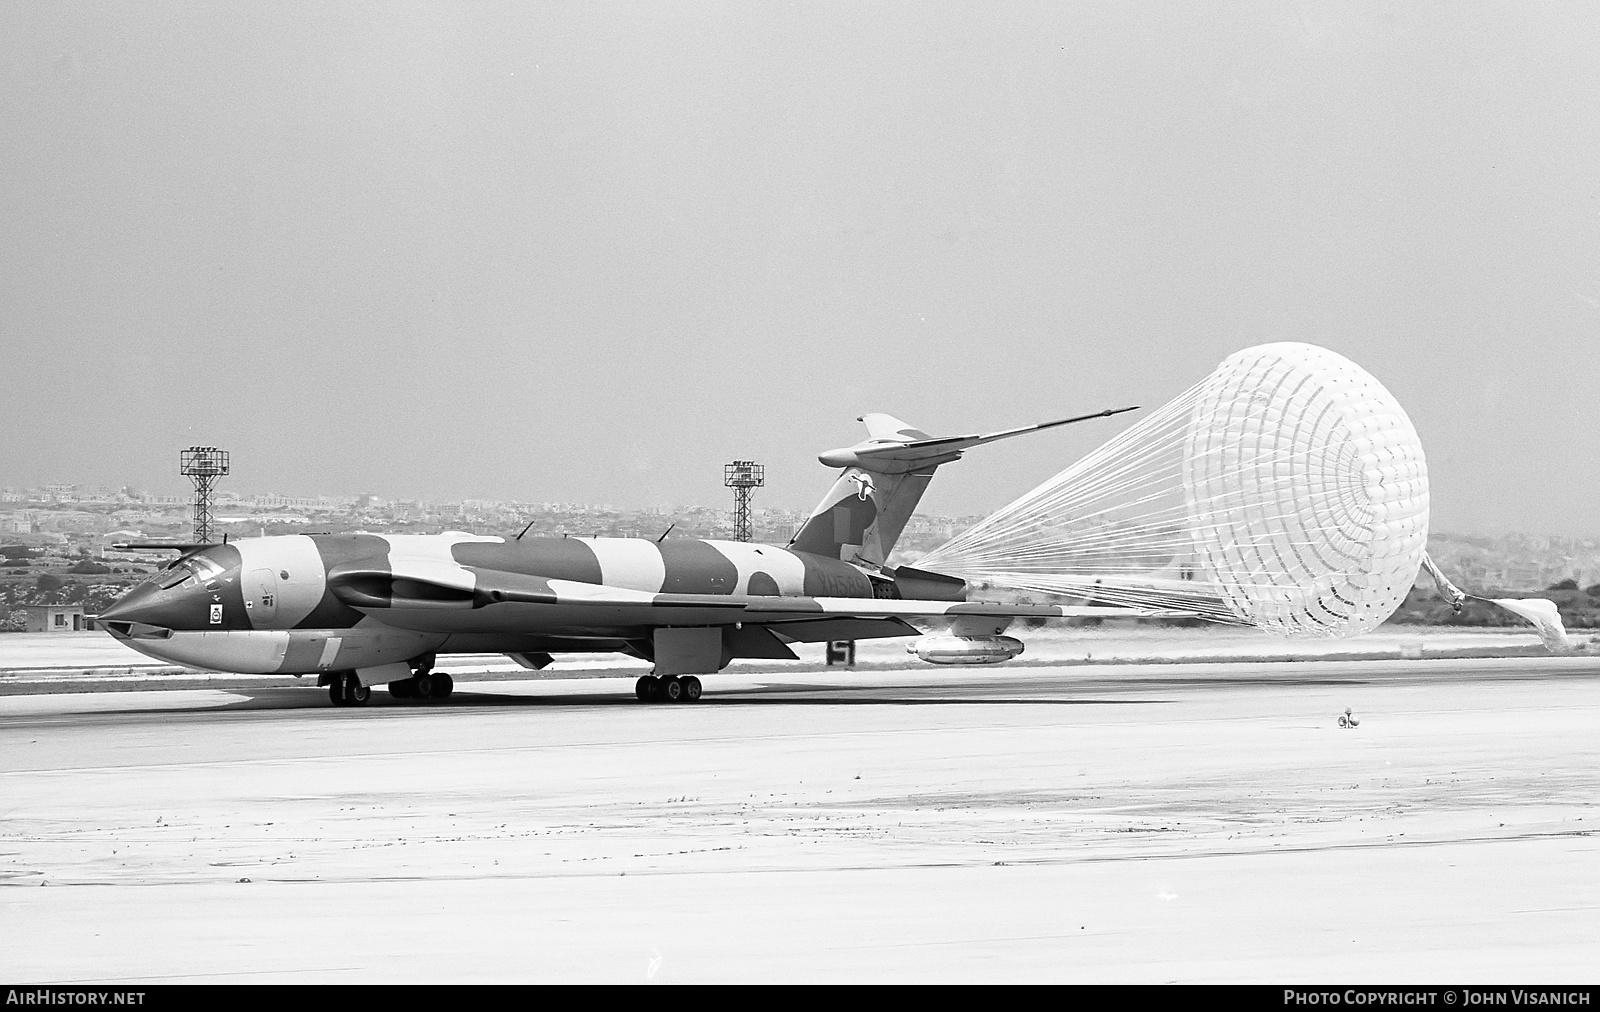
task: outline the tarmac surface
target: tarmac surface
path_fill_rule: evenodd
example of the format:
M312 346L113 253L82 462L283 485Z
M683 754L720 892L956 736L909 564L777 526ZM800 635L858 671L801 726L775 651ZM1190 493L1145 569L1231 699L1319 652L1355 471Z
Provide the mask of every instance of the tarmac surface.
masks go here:
M757 673L710 676L700 704L638 704L629 678L460 681L452 701L418 706L376 691L369 707L337 710L317 688L200 689L3 696L0 708L0 977L33 982L246 981L1131 981L1593 983L1600 946L1600 657L1059 666ZM1348 707L1360 726L1337 726Z

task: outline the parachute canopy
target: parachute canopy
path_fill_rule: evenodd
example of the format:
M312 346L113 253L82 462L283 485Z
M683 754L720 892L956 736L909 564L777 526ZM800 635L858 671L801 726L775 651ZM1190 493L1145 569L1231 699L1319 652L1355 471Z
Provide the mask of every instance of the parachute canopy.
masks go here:
M1293 636L1341 637L1368 631L1389 617L1409 592L1424 554L1428 528L1428 485L1423 448L1405 411L1378 381L1347 358L1314 345L1285 342L1249 348L1228 357L1210 376L1048 481L920 560L917 567L963 577L968 583L1127 605L1190 609L1214 621L1251 625Z

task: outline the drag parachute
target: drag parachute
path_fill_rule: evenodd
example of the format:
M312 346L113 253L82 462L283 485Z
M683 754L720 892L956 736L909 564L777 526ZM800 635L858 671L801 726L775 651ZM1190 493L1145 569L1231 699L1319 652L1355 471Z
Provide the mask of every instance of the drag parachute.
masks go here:
M1085 599L1093 603L1187 609L1214 621L1254 626L1292 636L1341 637L1368 631L1387 619L1409 592L1422 559L1428 532L1428 487L1424 452L1408 416L1390 393L1371 375L1344 357L1314 345L1285 342L1249 348L1228 357L1210 376L1048 481L920 560L917 567L962 577L974 585Z

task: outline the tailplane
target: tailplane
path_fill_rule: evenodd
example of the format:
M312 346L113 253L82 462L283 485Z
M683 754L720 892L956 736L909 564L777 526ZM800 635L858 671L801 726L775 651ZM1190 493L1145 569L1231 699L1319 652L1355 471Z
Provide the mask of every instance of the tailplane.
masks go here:
M867 414L858 419L866 425L869 437L860 443L818 455L824 466L843 468L841 475L788 545L791 549L873 567L883 567L939 465L960 459L966 449L1000 439L1136 409L1129 407L985 434L935 438L887 414Z

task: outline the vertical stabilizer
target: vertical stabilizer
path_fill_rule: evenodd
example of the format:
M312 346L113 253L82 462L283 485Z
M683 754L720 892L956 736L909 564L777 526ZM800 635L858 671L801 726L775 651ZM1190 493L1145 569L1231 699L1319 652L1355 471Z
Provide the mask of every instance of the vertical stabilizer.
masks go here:
M893 474L853 465L845 470L788 546L794 550L880 567L893 548L933 476L933 467L921 472Z
M1004 438L1093 418L1105 417L1134 409L1123 408L991 433L935 438L890 415L875 413L860 417L869 432L864 442L818 455L824 465L843 469L842 474L789 544L790 549L872 566L884 565L939 465L960 459L965 449Z

